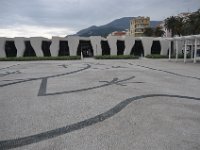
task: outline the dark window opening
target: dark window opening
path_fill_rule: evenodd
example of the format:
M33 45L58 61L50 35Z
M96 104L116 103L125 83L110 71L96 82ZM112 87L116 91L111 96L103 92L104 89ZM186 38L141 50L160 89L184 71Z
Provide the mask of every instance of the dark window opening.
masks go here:
M110 48L108 42L109 41L101 41L102 55L110 55Z
M134 45L131 51L131 55L138 56L144 56L144 51L143 47L142 42L141 40L136 40Z
M117 55L123 55L124 53L125 45L124 41L117 40Z
M42 50L45 57L51 56L50 49L51 42L49 41L42 41Z
M167 56L168 54L169 56L169 50L171 50L171 56L175 55L174 50L173 44L174 45L173 41L171 41L171 49L168 48Z
M6 57L16 57L17 53L17 49L16 49L14 41L6 41L5 45L5 49Z
M175 50L174 45L175 47L175 42L173 41L171 41L171 54L174 55L175 55Z
M30 41L25 41L25 51L23 56L26 57L35 57L36 55L36 54L32 46L31 45Z
M197 49L197 57L200 57L200 49Z
M69 56L70 54L68 43L68 41L60 41L59 49L59 53L58 56Z
M77 55L81 56L79 55L81 55L81 51L82 51L83 57L92 57L93 55L93 49L90 41L86 41L80 40L79 43L77 53Z
M161 48L160 41L153 41L153 43L151 49L151 54L160 54L161 50Z

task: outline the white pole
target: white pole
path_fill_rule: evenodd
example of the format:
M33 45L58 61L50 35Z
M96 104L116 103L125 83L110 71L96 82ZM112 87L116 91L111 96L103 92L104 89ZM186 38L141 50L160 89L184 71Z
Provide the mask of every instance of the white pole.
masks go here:
M176 63L178 59L178 40L176 40Z
M192 43L191 46L191 51L190 56L191 54L191 60L193 57L193 49L194 51L193 41L190 43ZM195 42L195 41L194 40L194 42Z
M195 43L194 47L195 45L194 56L194 63L196 63L197 50L197 38L195 38Z
M81 47L81 60L83 60L83 56L82 49Z
M186 58L187 54L186 56L187 50L187 40L186 38L185 43L184 56L184 63L186 63Z
M171 59L171 39L169 42L169 62Z

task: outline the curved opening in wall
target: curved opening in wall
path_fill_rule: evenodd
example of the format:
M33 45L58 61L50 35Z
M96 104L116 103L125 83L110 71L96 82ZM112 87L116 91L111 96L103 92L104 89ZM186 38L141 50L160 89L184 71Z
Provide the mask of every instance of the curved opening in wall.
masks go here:
M117 55L123 55L124 53L125 48L125 44L124 41L118 40L117 41Z
M153 41L153 43L151 47L151 54L160 54L161 50L161 46L160 41Z
M49 41L42 41L42 50L45 57L47 57L51 56L50 49L51 42Z
M31 45L30 41L25 41L25 50L23 56L26 57L35 57L36 55L36 54L32 46Z
M17 49L16 49L14 41L6 41L5 44L5 49L6 57L16 57L17 53Z
M69 46L68 45L68 41L60 41L59 46L59 51L58 56L70 56Z
M110 48L108 42L109 41L101 41L102 55L110 55Z
M132 49L130 54L136 56L144 56L144 51L143 47L142 42L141 40L136 40L134 45Z
M93 57L93 49L90 41L80 40L79 43L77 53L78 56L82 55L81 54L82 51L83 57Z

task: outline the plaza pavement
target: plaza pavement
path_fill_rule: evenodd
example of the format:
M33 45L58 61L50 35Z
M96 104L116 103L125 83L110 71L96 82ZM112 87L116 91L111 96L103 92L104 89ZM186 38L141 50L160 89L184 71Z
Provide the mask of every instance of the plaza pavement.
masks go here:
M0 149L35 150L123 150L200 150L200 64L187 63L170 61L164 59L158 60L145 59L133 60L100 60L86 59L77 61L51 61L11 62L0 62Z

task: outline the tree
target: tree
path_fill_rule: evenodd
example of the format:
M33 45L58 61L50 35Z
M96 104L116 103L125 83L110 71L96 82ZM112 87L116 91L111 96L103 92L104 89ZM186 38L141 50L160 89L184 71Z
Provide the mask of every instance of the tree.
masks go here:
M186 21L184 25L184 35L189 35L194 34L192 35L196 34L200 34L200 8L199 10L191 14Z
M175 34L175 29L174 24L175 26L176 18L173 16L170 17L166 19L165 20L165 24L164 25L166 29L172 33L172 38Z
M157 26L159 27L156 27L154 31L154 35L157 37L161 37L165 34L165 30L164 32L161 27Z
M144 35L150 37L154 35L154 29L150 27L146 28L145 27Z
M184 19L180 17L176 17L175 28L175 34L177 34L179 36L183 35L183 30L184 32L183 28L184 24Z
M183 18L179 17L176 17L172 16L166 19L165 20L165 28L171 32L172 33L172 37L176 35L177 35L181 36L183 33L183 28L184 24L183 20L184 22Z
M160 37L164 35L165 34L165 30L164 32L161 27L157 27L155 28L147 27L149 28L145 28L144 35L150 37L155 36L156 37Z

